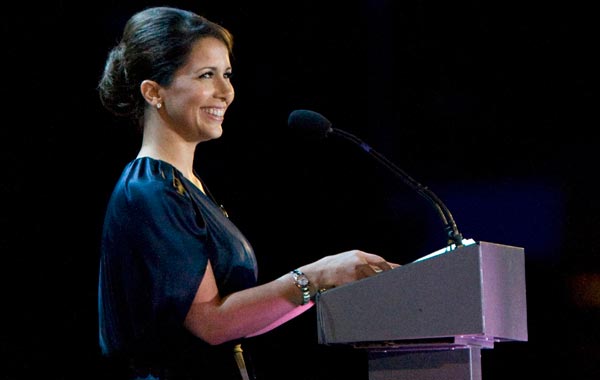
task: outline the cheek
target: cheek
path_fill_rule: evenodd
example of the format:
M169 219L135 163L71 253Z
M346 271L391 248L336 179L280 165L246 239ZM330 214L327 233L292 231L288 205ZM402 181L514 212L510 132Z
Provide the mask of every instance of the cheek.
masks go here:
M195 114L200 106L201 107L206 100L206 94L202 91L197 90L193 91L186 90L179 93L175 97L171 98L171 111L172 113L180 115L180 117L187 117L183 115L188 115L188 117Z
M194 91L189 91L184 95L187 106L196 109L206 104L208 99L210 98L210 92L206 90L202 89L197 89Z

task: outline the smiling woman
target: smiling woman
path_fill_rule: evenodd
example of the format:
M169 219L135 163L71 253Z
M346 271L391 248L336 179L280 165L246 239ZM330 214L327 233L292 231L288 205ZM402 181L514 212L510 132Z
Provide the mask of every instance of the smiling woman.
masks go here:
M234 90L230 81L231 71L228 55L228 47L221 41L212 37L207 37L201 39L194 44L189 54L188 62L175 72L171 83L167 86L162 86L153 80L146 79L141 82L141 92L148 104L156 107L156 112L150 112L145 122L145 129L156 129L150 136L159 136L163 133L184 135L186 140L199 142L217 138L221 136L225 111L234 98ZM157 145L144 139L141 155L145 156L160 155L165 153L151 151ZM173 130L160 128L163 121L173 126ZM194 179L193 174L188 177Z
M316 292L381 273L396 266L377 255L358 250L352 250L327 256L292 270L269 282L258 285L256 259L250 243L224 212L196 171L195 153L198 143L220 138L227 109L234 99L231 60L233 40L228 30L192 12L168 7L156 7L140 11L127 22L121 41L110 51L98 88L102 104L115 115L130 118L142 131L142 144L137 156L125 167L113 190L106 209L101 244L98 299L100 345L104 355L126 365L128 379L152 378L181 380L203 378L209 373L222 380L256 378L247 366L241 346L243 340L265 333L310 309Z

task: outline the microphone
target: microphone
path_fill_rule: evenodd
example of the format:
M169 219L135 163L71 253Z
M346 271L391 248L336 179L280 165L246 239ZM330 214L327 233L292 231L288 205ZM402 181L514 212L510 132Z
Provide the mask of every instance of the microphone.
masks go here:
M332 123L322 115L314 111L306 110L296 110L291 112L288 118L288 126L293 130L300 131L305 138L317 140L325 138L329 133L333 132Z
M302 131L305 137L312 139L323 139L330 135L336 135L350 141L355 144L390 170L404 182L422 196L434 207L442 221L448 241L448 245L458 247L464 246L463 237L459 231L456 223L450 211L440 198L436 195L427 187L421 184L381 154L357 137L345 131L332 127L332 123L322 115L314 111L301 109L292 111L288 118L288 126L295 130Z

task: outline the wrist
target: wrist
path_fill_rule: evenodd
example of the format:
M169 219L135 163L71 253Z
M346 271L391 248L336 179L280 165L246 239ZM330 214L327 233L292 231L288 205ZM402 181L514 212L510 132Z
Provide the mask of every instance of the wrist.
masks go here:
M295 285L301 292L302 297L300 305L305 305L309 303L311 298L310 287L310 281L306 275L299 269L294 269L291 273Z

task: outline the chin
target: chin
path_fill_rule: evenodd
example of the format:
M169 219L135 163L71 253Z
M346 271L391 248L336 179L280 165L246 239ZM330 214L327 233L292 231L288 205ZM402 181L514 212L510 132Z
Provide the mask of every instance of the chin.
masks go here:
M212 138L215 139L217 139L221 137L223 133L223 132L222 128L219 128L218 131L214 131L216 132L212 134Z
M218 129L213 130L206 134L204 140L206 141L218 139L222 136L223 132L222 128L218 128Z

